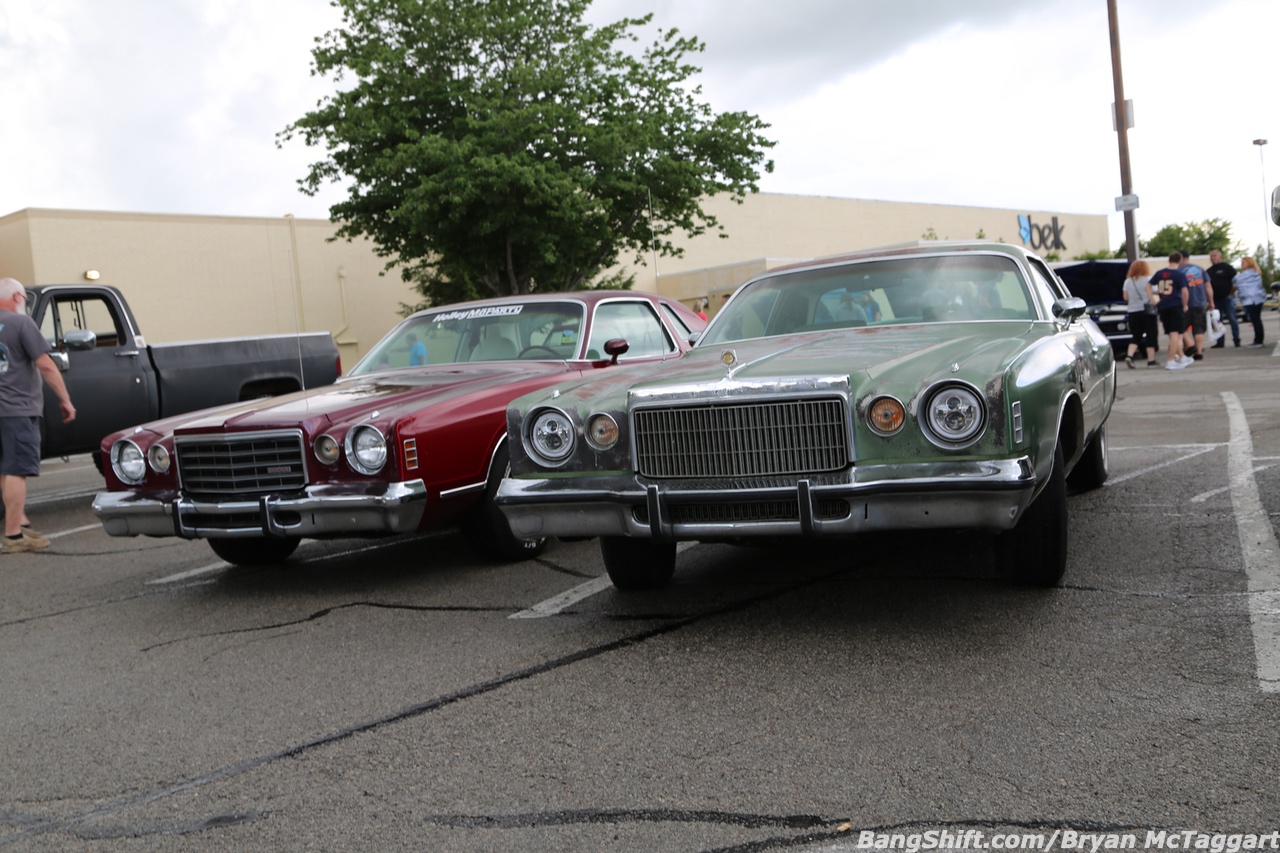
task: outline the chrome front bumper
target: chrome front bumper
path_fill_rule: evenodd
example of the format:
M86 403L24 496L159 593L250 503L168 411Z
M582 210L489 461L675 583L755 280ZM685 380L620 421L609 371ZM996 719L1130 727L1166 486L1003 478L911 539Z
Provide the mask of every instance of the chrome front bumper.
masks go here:
M410 533L418 528L426 508L427 491L422 479L369 486L310 486L298 497L262 496L255 501L194 501L173 493L162 497L135 492L100 492L92 505L106 532L113 536L176 536L189 539L205 538L297 537L335 535Z
M1015 459L974 462L941 462L858 466L839 478L807 479L742 488L735 484L690 484L681 480L647 481L635 475L613 475L503 480L495 498L516 537L621 535L676 540L718 539L751 536L844 536L875 531L944 528L985 529L995 531L1011 529L1032 500L1036 485L1033 466L1028 456ZM707 520L726 508L749 506L760 502L795 503L795 519ZM843 502L848 512L831 518L833 502ZM704 517L697 520L677 520L676 515Z

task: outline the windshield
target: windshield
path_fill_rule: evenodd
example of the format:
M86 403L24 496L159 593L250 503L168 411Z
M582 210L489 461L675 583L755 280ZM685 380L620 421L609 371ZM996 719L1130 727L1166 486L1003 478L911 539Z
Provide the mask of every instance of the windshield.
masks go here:
M413 316L390 332L352 370L350 375L423 365L525 359L571 359L577 357L584 312L583 305L572 302L538 302L469 307L461 305Z
M927 258L914 257L843 265L776 275L748 284L722 310L699 342L699 346L762 337L844 328L978 320L1035 320L1037 315L1022 274L1011 257L991 255L956 255Z

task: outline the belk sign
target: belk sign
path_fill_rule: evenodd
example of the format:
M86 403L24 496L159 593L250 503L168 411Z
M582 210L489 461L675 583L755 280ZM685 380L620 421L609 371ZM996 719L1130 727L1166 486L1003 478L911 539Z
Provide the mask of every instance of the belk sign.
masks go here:
M1057 216L1052 217L1051 224L1038 225L1032 222L1029 215L1019 214L1018 219L1020 236L1024 244L1036 250L1045 250L1064 251L1067 247L1061 238L1065 226L1060 225Z

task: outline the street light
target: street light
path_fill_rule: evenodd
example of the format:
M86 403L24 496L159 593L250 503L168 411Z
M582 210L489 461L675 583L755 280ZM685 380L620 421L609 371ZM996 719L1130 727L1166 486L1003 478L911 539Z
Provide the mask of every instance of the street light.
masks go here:
M1268 262L1270 261L1271 249L1270 227L1271 221L1269 195L1265 173L1264 146L1268 143L1267 139L1259 138L1251 142L1259 148L1264 204L1265 233L1266 239L1265 249L1268 255Z

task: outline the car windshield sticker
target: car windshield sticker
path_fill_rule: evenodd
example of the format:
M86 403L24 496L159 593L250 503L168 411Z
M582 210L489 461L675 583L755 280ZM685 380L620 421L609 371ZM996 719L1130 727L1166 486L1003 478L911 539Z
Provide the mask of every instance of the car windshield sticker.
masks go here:
M561 331L561 338L560 343L566 345L575 343L577 338L577 329L565 329Z
M493 306L460 311L456 311L435 315L431 318L433 322L443 322L455 320L469 319L498 316L511 316L520 314L525 306L521 305L511 305L509 306Z

